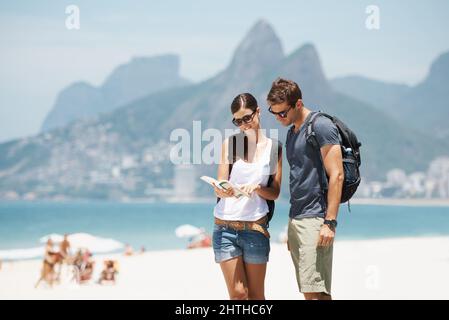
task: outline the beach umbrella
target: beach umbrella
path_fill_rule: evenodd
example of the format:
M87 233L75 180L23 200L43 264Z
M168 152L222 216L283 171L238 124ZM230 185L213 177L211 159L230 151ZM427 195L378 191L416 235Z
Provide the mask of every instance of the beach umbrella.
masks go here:
M176 228L175 232L176 236L180 238L185 237L192 237L200 234L204 231L203 230L199 228L189 224L185 224Z
M45 243L50 239L54 242L62 242L63 240L63 236L59 234L54 233L43 236L39 239L40 243Z
M87 249L91 252L96 253L103 253L115 251L124 248L124 244L120 242L113 239L103 238L94 236L90 234L84 233L76 233L68 235L67 240L69 241L71 249L74 251L81 249ZM39 238L41 243L46 243L50 239L55 243L59 243L63 241L64 237L61 235L54 233Z
M279 242L284 243L286 243L288 239L287 227L287 225L281 233L280 233L278 238Z
M70 244L71 249L75 251L81 249L87 249L91 252L96 253L103 253L115 251L124 248L124 244L116 240L112 239L98 237L85 233L75 233L68 236L68 240Z

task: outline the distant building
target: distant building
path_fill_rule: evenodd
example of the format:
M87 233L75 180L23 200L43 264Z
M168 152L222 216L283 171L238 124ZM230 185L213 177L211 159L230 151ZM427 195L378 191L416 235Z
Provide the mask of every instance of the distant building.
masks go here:
M111 170L111 174L113 178L120 178L121 174L121 172L120 167L116 166L113 166Z
M406 195L412 197L422 197L425 195L426 189L426 180L427 178L425 173L421 172L415 172L411 174L410 174L407 181L404 185L403 188Z
M403 170L399 169L394 169L387 172L387 185L390 187L400 187L404 185L404 182L405 184L407 180L407 176L406 174Z
M17 192L13 191L8 191L0 196L2 197L0 198L7 200L18 200L20 199L20 195Z
M137 164L134 158L134 156L130 155L126 155L122 157L122 161L121 166L123 169L128 169L133 168L137 166Z
M194 165L188 164L182 164L180 165L176 165L174 172L174 195L173 195L176 199L183 200L187 200L195 198L196 183L196 179L197 179Z
M365 177L364 179L363 176L360 184L358 188L356 193L355 193L354 197L359 198L370 198L372 194L371 186L367 183Z
M433 185L434 188L431 193L434 196L442 198L449 198L449 157L440 157L433 160L430 164L428 172L428 178L434 182Z
M382 193L383 185L382 183L377 181L374 181L370 183L371 191L371 197L374 198L381 198L382 196L381 191Z

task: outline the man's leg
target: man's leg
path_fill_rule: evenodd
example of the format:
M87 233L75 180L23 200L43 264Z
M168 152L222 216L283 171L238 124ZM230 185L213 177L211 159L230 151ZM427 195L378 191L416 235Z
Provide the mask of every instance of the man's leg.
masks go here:
M323 293L303 293L305 300L332 300L332 299L331 295L330 295Z
M320 231L324 219L312 217L313 218L289 219L288 236L291 256L295 267L299 291L305 294L305 299L312 299L327 300L331 299L331 289L332 257L333 247L317 247Z

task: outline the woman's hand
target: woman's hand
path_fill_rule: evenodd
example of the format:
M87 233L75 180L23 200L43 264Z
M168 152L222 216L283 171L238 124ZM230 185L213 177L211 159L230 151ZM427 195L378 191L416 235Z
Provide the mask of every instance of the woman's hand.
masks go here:
M249 184L245 185L239 186L239 190L240 189L245 192L251 195L253 192L258 190L262 187L258 184Z
M216 196L220 198L226 198L234 196L234 190L232 189L224 190L219 188L214 185L214 188Z

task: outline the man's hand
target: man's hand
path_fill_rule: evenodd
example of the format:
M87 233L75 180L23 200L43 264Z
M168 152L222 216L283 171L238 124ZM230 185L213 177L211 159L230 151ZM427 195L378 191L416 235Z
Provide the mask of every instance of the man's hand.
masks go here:
M332 229L329 225L323 224L320 231L320 234L318 242L318 247L327 247L332 245L335 237L335 229Z
M239 186L239 190L240 189L245 192L251 195L251 193L260 189L260 185L258 184L249 184L245 185Z
M234 196L234 190L232 189L224 190L220 188L219 188L214 185L214 190L217 197L221 198L225 198Z

